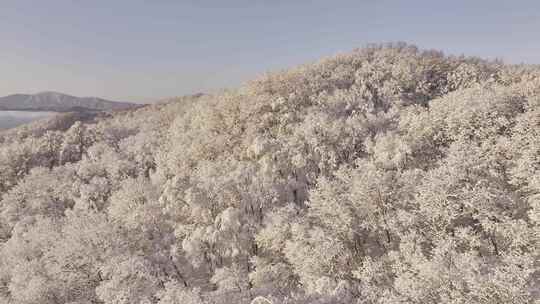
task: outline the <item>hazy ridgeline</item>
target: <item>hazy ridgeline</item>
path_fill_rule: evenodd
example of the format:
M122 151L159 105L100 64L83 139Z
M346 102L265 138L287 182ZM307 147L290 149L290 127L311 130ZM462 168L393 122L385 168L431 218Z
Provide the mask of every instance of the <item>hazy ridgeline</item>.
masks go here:
M117 111L140 106L135 104L123 102L116 102L93 97L77 97L56 92L42 92L33 95L25 94L16 94L0 97L0 129L6 129L11 128L60 113L67 113L74 112L92 114L98 114L95 112L108 111Z
M22 111L4 111L0 110L0 129L5 129L14 127L34 121L46 117L53 116L55 112L44 112Z
M0 303L48 304L73 303L142 304L249 303L260 295L275 303L421 303L539 303L540 154L540 68L533 66L514 66L475 58L447 57L436 51L420 51L412 46L400 44L365 48L286 71L266 75L241 88L214 95L179 98L169 102L121 112L63 128L51 123L0 133Z

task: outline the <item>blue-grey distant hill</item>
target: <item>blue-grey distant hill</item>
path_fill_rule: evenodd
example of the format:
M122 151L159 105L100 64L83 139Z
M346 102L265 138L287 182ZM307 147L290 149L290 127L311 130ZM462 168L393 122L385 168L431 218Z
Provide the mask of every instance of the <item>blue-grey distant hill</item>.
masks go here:
M119 102L111 101L95 97L77 97L56 92L43 92L34 95L24 94L16 94L3 97L0 97L0 111L38 111L61 112L75 112L96 111L121 110L139 106L136 104L125 102Z

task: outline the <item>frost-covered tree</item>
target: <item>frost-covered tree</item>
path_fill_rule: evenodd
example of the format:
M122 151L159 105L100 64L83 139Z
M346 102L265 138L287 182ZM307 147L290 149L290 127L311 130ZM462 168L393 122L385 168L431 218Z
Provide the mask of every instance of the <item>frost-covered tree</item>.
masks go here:
M431 303L534 303L540 296L540 233L540 71L537 66L513 65L467 57L455 57L401 43L370 46L280 72L266 74L237 89L206 95L188 96L130 110L100 114L91 120L76 122L63 116L51 121L0 133L0 303L157 304L286 303L301 304L360 303L364 304Z

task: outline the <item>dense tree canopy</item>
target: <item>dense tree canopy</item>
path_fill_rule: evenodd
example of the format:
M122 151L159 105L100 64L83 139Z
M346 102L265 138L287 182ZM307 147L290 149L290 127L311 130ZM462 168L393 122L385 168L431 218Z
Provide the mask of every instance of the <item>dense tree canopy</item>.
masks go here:
M270 73L239 88L217 94L179 98L146 107L113 113L60 128L53 124L19 128L0 135L0 304L95 304L344 303L372 304L431 303L523 303L537 303L540 291L540 68L465 57L450 57L435 51L423 51L405 44L371 46L278 73Z

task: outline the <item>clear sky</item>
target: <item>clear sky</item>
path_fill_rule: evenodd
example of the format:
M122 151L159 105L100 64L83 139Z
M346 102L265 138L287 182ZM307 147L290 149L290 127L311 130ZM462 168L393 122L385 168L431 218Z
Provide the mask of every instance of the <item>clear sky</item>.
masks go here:
M512 1L486 0L419 1L413 0L390 1L360 0L355 1L259 0L171 1L159 0L78 0L0 0L0 96L15 93L32 93L51 90L82 96L97 96L118 100L145 102L161 98L234 87L266 71L278 70L363 46L368 43L403 41L417 45L422 48L439 49L451 54L462 54L501 59L514 63L540 63L540 0L516 0Z

